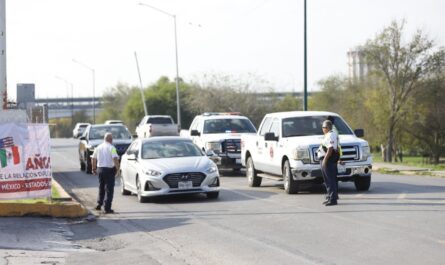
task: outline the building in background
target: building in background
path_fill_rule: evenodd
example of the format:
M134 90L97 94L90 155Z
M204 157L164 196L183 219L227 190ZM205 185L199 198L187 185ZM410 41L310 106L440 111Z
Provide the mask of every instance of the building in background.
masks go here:
M20 109L29 109L35 106L35 84L17 84L17 96L16 94L17 108Z
M348 62L348 68L349 80L352 82L363 81L369 72L370 68L369 64L367 64L364 52L360 46L357 47L347 52Z

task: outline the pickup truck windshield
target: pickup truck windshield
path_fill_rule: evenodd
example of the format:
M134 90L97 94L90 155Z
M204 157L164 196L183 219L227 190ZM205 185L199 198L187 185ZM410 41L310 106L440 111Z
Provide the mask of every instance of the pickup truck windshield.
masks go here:
M256 133L256 129L248 119L239 119L233 118L235 119L210 119L204 121L204 126L203 133L206 134L229 133Z
M163 158L184 157L203 156L201 150L195 145L191 142L187 141L171 141L157 141L144 143L142 146L142 159L154 159Z
M100 126L102 127L91 128L89 134L89 138L90 140L99 139L103 139L105 135L105 133L109 132L113 135L113 139L131 139L131 135L125 127L121 126Z
M152 117L154 118L150 118L147 120L147 124L173 124L172 120L170 118L166 117Z
M282 124L282 133L283 137L301 136L318 135L323 135L322 126L323 121L329 118L325 116L307 116L305 117L295 117L283 119ZM344 134L351 135L353 133L343 120L339 117L334 117L330 116L331 120L333 120L333 123L338 132L339 135Z

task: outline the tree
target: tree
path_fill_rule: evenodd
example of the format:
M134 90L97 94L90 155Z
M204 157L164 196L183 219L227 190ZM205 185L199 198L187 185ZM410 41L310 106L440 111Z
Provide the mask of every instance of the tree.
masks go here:
M205 112L240 112L251 119L254 124L258 126L265 114L273 111L276 99L266 99L259 96L255 91L256 86L265 86L265 82L254 76L236 78L230 75L216 74L209 74L202 77L200 82L195 81L192 84L185 103L189 106L191 112L198 114Z
M299 100L290 94L288 95L286 95L283 99L279 101L275 104L274 111L278 112L287 111L291 111L300 110L302 109L302 105L301 100Z
M124 114L122 110L124 109L130 97L131 97L135 94L140 93L138 88L129 86L128 84L119 83L114 87L108 88L105 92L103 96L103 110L100 114L98 120L101 122L112 119L116 119L125 120Z
M418 87L421 79L427 71L427 64L431 55L433 47L433 42L426 37L419 29L408 43L403 43L403 31L405 23L404 20L400 23L393 21L390 26L386 28L373 39L368 41L364 47L364 52L368 62L376 74L382 76L389 96L387 99L383 98L381 100L389 106L389 115L386 120L387 124L387 141L388 159L391 163L394 150L394 145L395 133L398 128L400 120L409 109L407 106L407 102Z
M414 119L410 123L410 129L407 131L416 138L420 143L424 150L428 152L433 163L438 164L440 157L445 151L445 64L445 49L442 49L433 55L428 63L429 71L427 78L422 82L421 87L416 93L413 101L412 107L415 111Z
M145 101L147 106L148 115L170 115L175 121L177 116L176 97L176 87L175 82L170 81L168 77L160 77L156 83L144 90ZM128 122L130 128L133 129L142 118L144 113L140 92L130 94L130 96L123 110L124 119ZM181 114L182 127L187 128L195 115L189 111L189 109L185 103L190 85L181 80L180 92Z

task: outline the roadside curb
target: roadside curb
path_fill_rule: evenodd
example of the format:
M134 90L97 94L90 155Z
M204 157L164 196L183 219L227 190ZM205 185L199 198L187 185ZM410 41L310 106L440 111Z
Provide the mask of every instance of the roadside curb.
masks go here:
M0 202L0 217L10 217L33 216L46 216L62 218L75 218L84 217L89 214L88 210L77 201L74 199L53 179L53 183L59 192L61 198L50 203L28 203L6 202Z
M445 178L445 171L437 171L420 168L418 169L409 169L403 170L405 169L399 169L389 168L382 166L373 166L373 171L380 172L380 173L393 174L411 175L422 176L428 176L432 177Z

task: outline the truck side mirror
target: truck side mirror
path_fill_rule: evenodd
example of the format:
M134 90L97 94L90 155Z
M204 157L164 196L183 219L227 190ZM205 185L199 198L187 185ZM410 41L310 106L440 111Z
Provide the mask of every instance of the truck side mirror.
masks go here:
M190 135L193 136L200 136L201 135L199 131L197 130L191 130Z
M275 133L269 132L267 133L266 133L264 137L265 139L265 141L278 141L278 137L274 135L276 134L273 134Z
M84 136L82 136L78 139L81 140L86 140L86 137Z
M356 136L361 138L364 137L364 129L357 129L353 131L355 132L354 133Z

